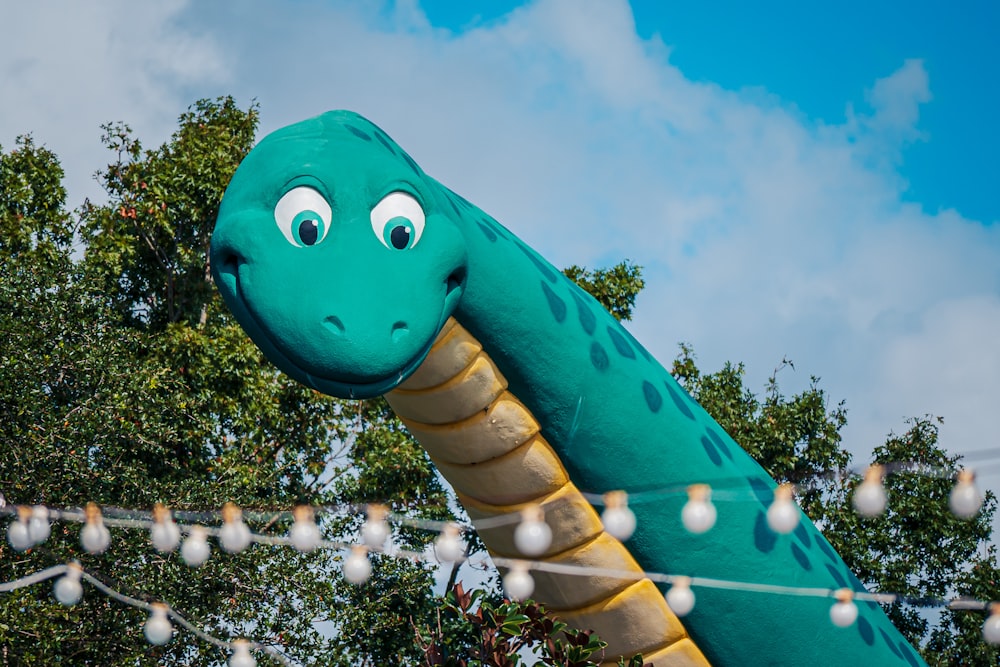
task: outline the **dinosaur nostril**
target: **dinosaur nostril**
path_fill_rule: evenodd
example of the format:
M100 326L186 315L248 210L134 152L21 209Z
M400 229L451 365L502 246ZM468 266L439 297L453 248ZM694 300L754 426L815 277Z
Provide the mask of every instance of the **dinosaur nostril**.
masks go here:
M324 326L335 335L340 336L345 333L345 328L341 320L335 316L329 316L323 320Z
M405 322L399 321L393 324L392 329L391 336L393 343L397 343L408 335L409 331L408 326Z

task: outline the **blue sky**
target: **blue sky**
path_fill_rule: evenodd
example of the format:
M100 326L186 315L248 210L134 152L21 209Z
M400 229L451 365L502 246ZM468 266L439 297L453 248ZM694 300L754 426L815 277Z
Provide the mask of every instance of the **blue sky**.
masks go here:
M922 3L838 3L825 11L795 3L768 3L766 11L748 12L742 3L688 3L612 0L538 0L531 3L327 0L132 3L4 3L0 9L0 25L17 25L0 43L0 146L29 131L63 158L73 205L100 194L90 175L111 158L100 148L100 123L127 120L149 146L167 139L181 111L197 98L233 94L241 104L260 101L264 133L332 108L351 108L377 122L432 175L489 212L556 264L600 266L628 257L644 266L647 283L630 330L667 365L683 340L692 344L705 370L718 369L725 360L744 361L750 386L758 389L784 357L796 362L778 378L788 390L802 389L816 374L833 401L847 401L846 443L862 462L889 431L903 431L906 417L941 414L943 444L956 453L997 446L994 424L1000 393L1000 212L996 197L998 140L994 121L1000 68L997 3L962 3L958 9Z

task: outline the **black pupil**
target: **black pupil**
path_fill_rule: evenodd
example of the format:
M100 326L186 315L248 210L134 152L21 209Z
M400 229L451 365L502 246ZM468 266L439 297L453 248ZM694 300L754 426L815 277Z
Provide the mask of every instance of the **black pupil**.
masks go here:
M391 244L397 249L401 250L407 248L410 242L410 231L406 226L398 225L392 229L390 236Z
M317 242L319 229L317 221L312 219L305 219L300 223L298 231L301 240L303 244L311 246Z

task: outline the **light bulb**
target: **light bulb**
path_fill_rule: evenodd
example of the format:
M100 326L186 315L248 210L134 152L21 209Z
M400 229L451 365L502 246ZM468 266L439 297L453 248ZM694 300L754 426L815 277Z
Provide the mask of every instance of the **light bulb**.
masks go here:
M389 510L383 505L375 504L369 504L367 508L367 518L361 529L362 542L371 549L381 549L388 538L389 534L389 528L386 519Z
M880 516L885 512L887 504L887 495L882 482L883 476L883 469L881 465L873 464L866 471L863 482L855 489L852 500L855 509L862 517L873 518Z
M440 560L446 562L455 562L461 559L465 552L458 525L451 523L447 523L435 542L435 553Z
M605 509L601 516L602 523L605 531L611 536L621 541L629 540L636 528L636 516L627 504L627 494L623 491L612 491L604 494Z
M984 640L988 643L994 645L1000 644L1000 603L993 603L990 607L991 612L984 623L982 629Z
M13 549L17 551L24 551L30 548L33 544L30 527L31 509L26 507L17 507L18 517L9 524L7 535L8 541Z
M232 642L233 653L229 661L229 667L256 667L256 661L250 652L249 642L241 639Z
M534 590L534 581L528 570L527 564L519 561L512 564L510 571L503 578L503 586L510 599L514 601L522 601L528 599Z
M289 539L295 548L303 553L310 552L317 548L321 540L321 535L318 527L315 522L315 514L312 506L300 505L294 508L293 512L294 520L289 532Z
M54 585L54 594L58 602L66 606L71 606L76 604L81 600L83 592L81 581L82 573L82 569L78 562L71 562L65 575L59 578Z
M858 609L853 600L853 593L847 589L840 589L835 594L837 601L830 609L829 615L833 624L839 627L849 627L854 623L858 615Z
M90 554L100 554L107 550L110 544L110 534L103 522L103 518L100 509L95 503L91 502L85 507L85 525L81 530L80 539L82 547Z
M345 559L343 567L343 575L348 582L354 584L362 584L370 577L372 569L371 563L368 557L366 547L357 545L352 548L351 554Z
M793 499L793 485L785 483L776 488L774 492L774 499L767 512L767 522L770 528L776 533L785 534L791 533L798 525L800 518L800 512Z
M223 525L219 531L218 538L221 548L230 553L239 553L249 545L251 540L251 533L242 518L242 512L235 504L227 502L222 509Z
M674 578L673 584L665 596L667 603L670 608L678 617L682 617L691 612L695 604L695 596L690 586L691 580L689 577L678 576Z
M187 538L181 546L181 556L187 565L194 567L199 567L207 561L210 555L211 549L207 541L207 530L201 526L195 525L190 528L190 532Z
M983 503L983 497L974 484L974 473L970 470L963 470L958 473L957 483L950 493L949 504L951 510L955 516L964 519L971 519L977 515Z
M537 505L531 505L522 510L521 521L516 528L514 534L514 543L521 554L527 556L538 556L544 553L551 545L552 537L551 529L544 520L544 513L541 507Z
M710 499L711 495L711 488L706 484L695 484L688 487L688 493L689 499L682 509L682 523L689 532L696 534L705 533L714 526L717 516L716 510Z
M51 531L49 520L49 512L47 508L41 505L37 505L31 508L31 516L28 523L29 536L33 544L40 544L49 538Z
M156 550L163 553L170 552L176 549L180 542L181 536L180 529L173 520L170 512L162 503L155 503L153 511L153 517L154 521L150 533L151 542Z
M168 643L172 637L173 629L167 614L168 608L165 604L159 603L153 603L151 606L151 613L144 626L144 635L149 643L155 645L164 645Z

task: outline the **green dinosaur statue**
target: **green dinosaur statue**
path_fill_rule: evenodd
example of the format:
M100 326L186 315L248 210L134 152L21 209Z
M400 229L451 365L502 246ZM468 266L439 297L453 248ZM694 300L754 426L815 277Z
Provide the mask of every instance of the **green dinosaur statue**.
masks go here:
M680 620L643 571L799 587L865 590L821 534L804 516L792 534L773 533L765 519L776 485L606 310L498 222L427 175L378 127L352 112L336 111L278 130L262 140L240 165L224 196L212 242L212 269L225 301L254 342L285 373L316 390L345 399L384 395L453 486L474 521L540 506L553 533L552 543L538 558L549 563L593 566L626 573L583 576L535 570L535 596L573 625L595 629L608 643L608 661L640 652L654 665L920 665L924 663L874 602L859 602L857 620L845 629L830 623L831 599L698 587L695 607ZM696 482L725 490L715 527L695 535L682 526L683 489ZM625 543L607 534L587 496L621 489L628 492L638 527ZM479 530L494 555L518 558L511 524Z

